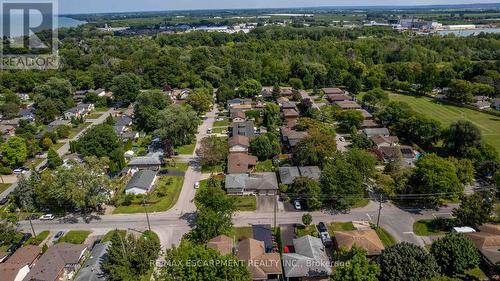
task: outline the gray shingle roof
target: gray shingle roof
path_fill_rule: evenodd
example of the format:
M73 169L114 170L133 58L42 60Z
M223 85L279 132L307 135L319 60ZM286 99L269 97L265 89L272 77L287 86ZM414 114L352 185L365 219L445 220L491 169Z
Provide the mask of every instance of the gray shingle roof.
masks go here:
M108 249L111 244L109 241L104 243L100 243L94 246L92 250L91 255L86 261L85 263L78 273L78 274L74 280L77 281L102 281L107 280L101 267L102 262L107 259L107 253Z
M227 174L225 180L225 185L226 189L243 189L245 185L245 181L248 177L248 174Z
M370 136L381 135L389 136L390 134L388 129L386 128L365 128L367 129L363 129L363 133L367 136L370 137Z
M298 168L302 177L308 177L317 180L319 179L321 175L321 171L319 167L317 166L306 166L302 167L298 167Z
M295 251L295 253L284 253L282 258L285 277L306 277L328 276L332 271L329 259L325 252L325 250L321 239L307 235L303 237L293 240Z
M295 178L300 176L300 173L298 167L279 167L278 171L280 177L281 183L286 184L292 184L292 183Z
M147 170L142 170L136 172L125 187L125 191L134 188L143 189L141 190L149 191L149 190L153 183L156 177L156 173L155 171Z
M161 165L161 161L157 158L159 157L151 157L146 156L142 157L136 157L132 158L128 165L128 166L132 166L151 165Z

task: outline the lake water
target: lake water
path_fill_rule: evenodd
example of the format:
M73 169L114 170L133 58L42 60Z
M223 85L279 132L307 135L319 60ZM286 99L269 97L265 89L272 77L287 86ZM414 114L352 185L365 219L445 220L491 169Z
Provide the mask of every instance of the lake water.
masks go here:
M65 17L58 17L58 28L66 28L77 27L77 26L85 24L87 22L76 20L71 18ZM14 37L21 36L22 34L22 27L19 23L18 25L13 25L12 29L11 30ZM12 16L17 17L17 16L20 18L14 18L13 21L18 23L21 22L22 16L20 15L15 15L15 14ZM37 22L37 15L31 15L31 20L34 20L34 22Z

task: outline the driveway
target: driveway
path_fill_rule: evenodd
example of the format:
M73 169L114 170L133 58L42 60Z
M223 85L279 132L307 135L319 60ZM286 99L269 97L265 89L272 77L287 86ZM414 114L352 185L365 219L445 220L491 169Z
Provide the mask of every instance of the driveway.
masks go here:
M260 212L273 212L274 210L276 197L274 196L269 196L259 195L261 196L256 196L257 198L257 211Z

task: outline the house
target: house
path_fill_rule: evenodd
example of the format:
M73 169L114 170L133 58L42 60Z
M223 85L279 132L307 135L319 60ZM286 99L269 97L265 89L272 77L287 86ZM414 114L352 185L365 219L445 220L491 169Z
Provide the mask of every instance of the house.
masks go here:
M232 107L234 107L238 105L252 105L252 100L250 99L235 98L227 101L227 105L231 108Z
M267 87L263 87L261 92L260 95L262 98L267 99L272 99L273 97L272 91L273 93L273 87L269 87L269 86Z
M2 281L14 281L23 280L29 272L41 253L41 249L39 247L32 245L28 245L20 248L5 262L0 265L0 275Z
M335 231L335 235L334 238L336 247L339 249L343 248L349 250L355 245L365 250L368 256L380 255L385 248L382 242L378 236L375 230L371 229L362 229L364 230L341 231Z
M115 126L131 126L133 122L133 118L127 115L120 115L122 116L118 116L115 121Z
M246 121L246 116L245 112L241 111L237 111L239 112L233 112L231 115L231 119L233 123L237 123Z
M491 105L494 109L499 110L500 110L500 98L495 98L497 99L494 99Z
M257 173L251 174L242 173L238 174L230 174L226 175L225 184L226 192L231 195L244 194L275 195L278 189L278 185L275 173Z
M335 101L334 104L341 109L346 110L357 109L361 109L361 107L357 102L353 101L346 100L348 101Z
M245 136L250 138L255 136L255 130L253 121L243 121L245 122L233 123L231 124L230 128L231 136L240 135Z
M94 104L80 104L68 110L64 113L64 117L67 119L84 117L85 116L95 109Z
M477 109L489 109L491 107L491 103L487 101L478 101L470 103L470 105L476 108Z
M492 266L500 262L500 225L492 224L484 224L478 228L479 232L464 233L471 239L475 246L481 254L486 263Z
M339 88L334 87L332 88L322 88L322 92L326 95L341 94L345 94L345 91Z
M107 253L111 243L110 241L102 243L96 244L92 250L89 258L85 262L81 269L79 271L74 280L75 281L103 281L107 280L102 268L102 263L108 258Z
M298 131L288 128L282 128L281 131L281 137L283 144L289 148L292 148L296 146L300 141L307 137L308 137L308 133L305 131Z
M24 281L50 281L71 280L74 274L80 267L80 262L84 256L87 250L87 245L77 245L63 242L54 245L48 248L48 250L42 255L25 278Z
M362 128L374 128L379 127L379 124L375 121L370 119L366 120L367 119L363 120L362 124Z
M352 97L344 94L327 94L326 96L328 101L331 101L329 102L333 103L337 101L352 101L353 99Z
M142 170L135 172L130 180L127 184L125 188L125 194L147 194L152 190L157 178L156 172L151 170Z
M231 137L228 142L229 146L229 152L232 153L244 153L248 152L249 146L249 138L245 136L238 135L234 135L236 136Z
M295 109L284 109L282 113L282 115L286 122L288 127L291 128L295 126L300 115L299 114Z
M233 243L233 239L225 235L220 235L218 236L213 238L207 242L207 247L213 249L217 251L222 255L228 255L233 253L233 247L234 249Z
M295 110L297 109L296 104L295 102L290 101L287 101L280 103L280 106L282 110L292 109Z
M94 92L97 96L101 97L106 96L106 92L105 89L100 88L94 91Z
M259 241L250 237L239 242L236 249L236 255L239 260L245 262L253 280L279 280L282 273L280 254L278 253L266 253L264 243L263 241Z
M0 132L2 135L3 136L14 136L16 131L16 128L14 126L8 125L1 125L0 123Z
M386 128L366 128L361 131L365 134L366 137L371 138L369 137L380 135L378 136L383 136L387 137L390 136L389 130Z
M157 171L159 170L162 163L161 162L159 158L154 156L142 156L140 157L133 157L129 163L128 164L129 167L133 169L142 170L146 169L150 170Z
M123 141L133 140L137 140L139 137L139 133L134 131L126 130L128 131L123 132L120 136Z
M13 119L2 120L0 121L0 125L7 125L16 127L20 125L19 124L20 118L11 118Z
M292 87L280 87L280 95L282 96L289 97L293 96L293 91Z
M487 96L481 95L477 95L472 98L473 102L486 101L490 100L489 99L489 97Z
M253 224L252 227L253 239L264 242L264 246L266 254L274 251L272 228L270 224Z
M363 109L358 109L358 111L360 111L362 115L365 120L370 119L374 118L373 117L373 115L367 111Z
M51 128L55 128L62 125L66 125L66 126L70 124L71 123L70 120L66 120L60 119L59 120L55 120L48 124L48 127Z
M115 125L114 124L113 129L118 136L121 136L127 129L127 127L122 125Z
M234 104L236 105L231 105L229 109L230 114L232 114L238 112L243 112L248 111L252 109L252 105L250 104Z
M74 100L78 101L82 101L86 96L89 91L87 90L77 90L76 92L75 90L74 97L73 95Z
M416 154L411 146L382 146L376 149L376 153L379 160L387 162L398 159L398 157L401 161L401 164L405 167L412 167L416 159L417 161Z
M319 167L315 166L304 166L302 167L279 167L278 170L279 177L282 184L286 184L288 185L293 183L294 179L301 176L303 177L307 177L311 178L315 180L319 180L321 173L321 171Z
M21 108L18 114L18 115L20 118L20 119L28 121L30 123L35 121L35 110L32 106L25 108Z
M227 172L228 174L232 174L249 173L253 171L256 165L257 161L257 157L249 155L245 153L231 153L228 155L227 162Z
M379 135L375 135L368 138L379 148L385 146L394 146L398 144L399 140L397 136L387 136Z
M285 97L278 97L276 100L277 103L279 103L277 104L281 106L283 103L289 102L289 99Z
M283 253L282 257L283 261L284 274L285 278L302 278L302 280L329 280L329 276L332 272L332 267L329 258L325 252L325 248L321 240L321 239L308 235L297 239L293 239L293 242L295 253Z
M169 94L172 100L186 100L189 95L191 91L192 90L188 88L185 88L181 89L175 89L169 92L171 93Z

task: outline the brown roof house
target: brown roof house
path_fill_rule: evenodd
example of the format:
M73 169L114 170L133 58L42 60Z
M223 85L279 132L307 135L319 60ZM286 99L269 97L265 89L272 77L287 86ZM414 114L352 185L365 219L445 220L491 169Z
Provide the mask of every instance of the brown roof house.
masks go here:
M357 109L361 109L361 107L357 102L353 101L337 101L333 103L340 108L344 110Z
M33 245L30 245L19 248L6 262L0 264L0 279L3 281L14 281L23 280L29 272L31 268L35 263L41 253L41 249L38 247Z
M366 119L364 120L363 120L362 124L362 128L374 128L379 127L379 124L375 121L370 119Z
M350 96L343 94L326 94L328 101L333 102L331 103L338 101L350 101L354 99Z
M327 95L338 94L345 94L345 91L339 88L334 87L332 88L322 88L323 93Z
M281 261L279 253L266 253L265 249L264 242L249 238L247 238L238 243L236 251L236 255L238 259L247 263L247 267L251 275L253 280L279 280L282 273Z
M282 128L281 131L281 135L283 144L288 147L291 148L296 146L298 142L299 142L305 138L308 137L308 133L305 131L298 131L288 128Z
M334 236L335 240L335 244L338 249L343 248L349 250L355 245L365 250L368 256L380 255L385 248L382 242L378 236L375 230L371 229L367 229L363 230L343 231L336 231Z
M471 239L478 250L482 255L484 259L488 264L493 265L500 261L500 225L490 224L485 224L479 227L479 232L464 233Z
M233 122L237 123L246 121L246 116L245 112L241 111L239 111L231 114L231 118L232 122Z
M234 135L234 136L230 138L228 142L229 146L229 152L232 153L247 153L249 148L249 138L245 136L239 135Z
M398 137L394 136L387 136L379 135L375 135L368 138L379 148L385 146L393 146L397 145L399 141Z
M80 262L83 258L87 250L87 245L78 245L66 243L59 243L49 247L47 251L42 255L25 278L24 281L48 281L71 280L74 274L80 267Z
M232 153L228 155L227 172L228 174L232 174L249 173L253 171L256 165L257 161L257 157L249 155L245 153Z
M224 255L228 255L233 253L233 240L229 237L224 235L220 235L218 236L213 238L207 242L207 247L216 250L221 254Z
M297 123L297 119L298 119L300 115L299 114L295 109L284 109L282 112L283 117L287 123L287 126L290 128L294 127Z

